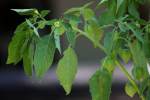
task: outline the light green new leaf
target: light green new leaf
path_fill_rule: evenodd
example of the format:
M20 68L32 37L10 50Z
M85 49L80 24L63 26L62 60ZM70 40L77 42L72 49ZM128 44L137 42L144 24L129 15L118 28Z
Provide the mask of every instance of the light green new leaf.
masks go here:
M63 13L66 14L70 14L76 12L76 13L80 13L81 9L82 8L71 8L65 12Z
M32 28L33 28L34 32L37 37L40 37L38 31L38 29L32 24L30 20L26 19L27 24Z
M106 57L102 60L101 68L102 67L108 70L108 72L112 73L114 70L116 66L115 63L115 59L111 57L108 56Z
M92 96L92 100L109 100L109 98L111 91L112 77L110 73L106 70L104 69L103 69L96 71L96 72L92 77L89 82L90 92Z
M119 55L125 63L128 63L131 58L131 54L129 50L121 49L119 49Z
M86 21L91 20L94 16L95 15L93 10L89 8L85 8L82 12L83 16Z
M53 61L55 50L55 43L53 37L49 37L49 35L46 35L48 36L44 36L40 41L39 40L36 46L35 54L34 59L34 63L36 76L40 78L41 77L47 72L51 65Z
M104 3L108 1L109 0L101 0L98 5L99 6Z
M75 78L75 76L77 72L77 65L78 61L77 60L77 56L73 49L70 47L64 52L64 57L59 61L58 66L56 72L58 79L60 83L63 87L66 92L67 96L71 91L71 88L74 80Z
M47 15L51 12L48 10L43 10L40 12L41 16L42 17L48 16Z
M8 55L7 64L11 64L12 63L16 64L21 60L22 56L22 49L25 42L26 38L32 34L32 32L29 28L28 30L28 26L26 22L25 22L21 24L17 27L17 28L14 33L14 35L10 43L9 44L8 51Z
M127 83L125 86L125 91L128 96L133 97L137 91L136 90L131 83Z
M34 9L10 9L16 12L21 15L32 15L39 14L38 10Z

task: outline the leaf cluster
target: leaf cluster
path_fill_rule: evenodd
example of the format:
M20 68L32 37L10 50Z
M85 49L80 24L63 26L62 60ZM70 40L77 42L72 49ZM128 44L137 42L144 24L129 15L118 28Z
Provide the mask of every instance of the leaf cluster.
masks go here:
M92 100L108 100L111 92L112 77L114 70L118 67L125 75L129 80L125 87L125 91L128 96L133 97L137 93L142 100L150 100L150 73L148 69L149 65L150 53L150 20L145 20L140 17L139 6L145 3L149 3L149 0L101 0L97 5L96 10L90 7L93 3L91 2L79 7L70 8L70 9L66 11L62 17L58 19L53 19L49 20L45 19L45 16L48 15L49 11L45 10L39 12L37 9L11 9L22 15L30 16L26 20L17 27L14 33L14 35L9 45L8 54L7 65L12 63L16 64L23 59L24 68L25 72L28 76L32 76L34 74L39 78L43 77L48 70L52 64L55 52L57 49L61 55L62 53L61 43L60 39L64 34L67 38L69 44L65 51L64 50L63 56L60 60L57 67L56 72L58 79L66 92L67 95L71 92L71 88L77 72L77 68L78 64L77 56L74 50L76 39L81 36L84 36L92 42L95 48L100 48L106 55L101 61L100 65L102 65L98 69L89 80L89 86L92 97ZM39 35L39 30L47 26L50 28L50 32L44 36ZM97 16L95 12L101 8L103 4L106 7L102 14ZM132 65L132 73L128 72L124 64L128 64L130 62Z

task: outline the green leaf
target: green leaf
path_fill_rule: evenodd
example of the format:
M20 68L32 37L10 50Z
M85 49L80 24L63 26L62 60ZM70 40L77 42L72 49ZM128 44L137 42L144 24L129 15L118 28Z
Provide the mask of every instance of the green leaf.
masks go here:
M114 13L109 11L104 11L106 12L103 12L99 18L99 23L101 26L104 25L112 24L112 23L115 19Z
M58 66L56 72L58 79L60 82L60 83L63 87L66 92L67 96L71 91L71 88L74 80L75 78L75 76L77 72L77 61L78 63L76 53L74 51L70 46L64 53L64 57L59 61Z
M24 22L23 23L19 25L16 29L14 33L14 35L10 43L9 44L8 51L8 55L7 64L11 64L12 63L16 64L22 59L22 55L21 48L24 48L21 46L23 46L26 39L28 37L32 34L32 30L29 29L27 24L28 23Z
M39 21L38 24L38 29L44 29L47 23L47 21Z
M61 55L61 49L60 40L60 36L56 34L54 34L55 43L56 47L58 50Z
M144 41L142 35L142 31L137 27L136 27L135 23L131 24L127 24L126 22L126 26L131 30L138 40L142 42L143 44Z
M81 9L82 8L71 8L65 12L63 13L65 14L69 14L74 13L77 12L75 13L80 13Z
M66 33L67 39L70 45L71 44L74 48L76 40L76 38L75 40L76 34L76 32L72 31L67 31Z
M132 0L129 4L128 2L129 6L128 4L128 11L130 15L137 19L140 19L140 16L137 8L135 4L137 4L133 2L135 1L132 2Z
M39 37L40 37L38 31L38 29L32 24L30 20L26 19L27 24L33 29L36 36Z
M108 1L109 0L102 0L98 3L98 7L99 6Z
M66 33L65 31L67 39L69 43L69 45L70 43L73 48L75 46L76 38L76 32L72 30L72 26L69 24L65 23L64 25L65 27Z
M117 11L118 11L120 7L124 1L125 0L117 0Z
M43 16L43 18L49 14L51 12L48 10L43 10L40 12L41 16L42 18Z
M127 83L125 86L125 91L128 96L133 97L136 93L137 91L136 90L131 83Z
M131 58L131 54L129 50L123 49L119 49L119 55L125 63L128 63Z
M128 2L127 0L118 0L118 2L119 2L123 1L119 7L119 9L117 6L117 18L124 17L125 16L127 12Z
M135 41L134 43L129 43L129 47L131 52L133 61L135 65L136 66L140 66L146 68L147 68L147 62L143 51L139 42ZM137 54L138 54L138 55L137 56Z
M147 77L146 72L147 70L143 67L138 66L134 66L134 68L132 70L132 74L134 77L136 79L140 81L142 81Z
M36 46L35 54L34 59L35 72L36 76L40 78L41 77L47 72L51 65L53 61L55 50L55 43L53 37L51 37L48 35L49 36L44 36L44 37L40 39L40 42L39 40Z
M119 34L118 32L109 32L105 34L104 41L104 46L108 54L108 55L112 53L113 49L114 49L117 42L117 41Z
M146 100L150 100L150 87L149 87L146 93Z
M92 96L92 100L109 100L109 98L111 91L112 77L110 73L106 70L104 69L103 69L96 71L96 72L91 78L89 82L89 84L90 92Z
M26 74L26 75L31 76L32 76L33 68L33 64L34 50L34 46L31 42L30 44L25 50L23 54L23 60L24 70Z
M85 8L82 12L83 16L86 21L91 20L94 16L95 15L93 10L89 8Z
M115 59L111 57L108 56L106 57L102 60L102 65L101 66L106 69L111 73L113 73L114 70L116 66L115 63Z
M16 12L21 15L34 15L37 14L35 15L39 14L38 10L34 9L10 9Z
M90 20L87 25L86 23L84 29L87 34L86 33L86 37L92 41L95 47L97 47L98 46L101 39L102 39L103 33L102 29L100 27L97 23L96 21L92 20Z

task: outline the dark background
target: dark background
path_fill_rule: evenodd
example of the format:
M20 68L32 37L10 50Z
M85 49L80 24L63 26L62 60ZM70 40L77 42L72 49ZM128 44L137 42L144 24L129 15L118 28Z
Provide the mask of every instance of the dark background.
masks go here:
M56 79L55 72L55 64L52 68L45 76L43 79L39 80L27 77L23 72L22 62L16 65L6 65L7 55L7 48L12 36L13 36L13 32L18 24L24 21L24 17L19 15L9 9L11 9L17 8L15 9L28 8L47 9L51 10L51 12L48 17L49 18L53 18L58 17L68 8L75 6L79 6L90 0L0 0L0 100L91 100L90 94L88 88L88 79L96 69L98 66L99 68L99 64L100 58L104 55L98 50L93 48L93 46L84 38L82 38L78 40L76 50L79 57L80 62L79 63L79 71L74 85L72 91L71 95L67 96L66 97L65 93L61 87ZM117 73L114 76L113 88L112 89L111 100L132 100L126 96L123 90L124 90L124 83L126 80L122 74L117 69ZM147 18L147 11L149 6L148 5L146 6L141 6L140 10L142 14L141 14L143 18ZM56 58L55 63L56 63L59 56L57 53L55 57ZM138 100L136 97L136 95L134 100Z

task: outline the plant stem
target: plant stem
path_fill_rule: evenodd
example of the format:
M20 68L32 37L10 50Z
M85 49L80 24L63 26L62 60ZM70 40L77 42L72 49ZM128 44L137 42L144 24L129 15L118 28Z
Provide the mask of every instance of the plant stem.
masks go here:
M125 75L134 87L136 90L138 94L141 99L141 100L145 100L145 97L141 94L139 89L136 83L132 78L131 76L125 68L119 61L115 61L115 62L120 69Z

